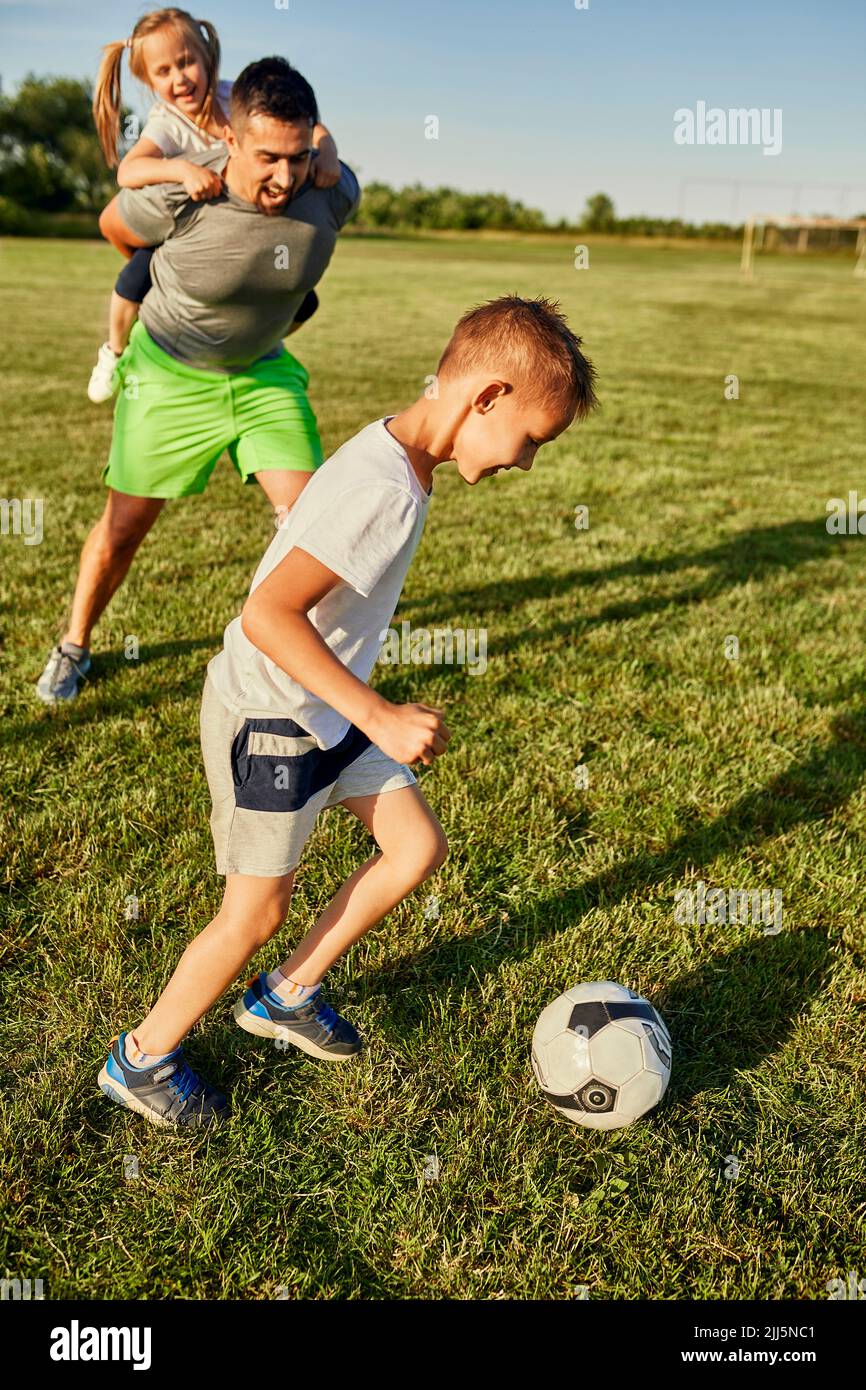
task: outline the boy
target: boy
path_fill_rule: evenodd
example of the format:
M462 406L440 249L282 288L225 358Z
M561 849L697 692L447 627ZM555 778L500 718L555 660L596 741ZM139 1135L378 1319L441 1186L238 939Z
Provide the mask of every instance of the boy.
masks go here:
M181 1040L285 921L300 856L320 810L338 803L360 818L380 850L352 874L288 959L275 971L260 973L232 1011L240 1027L258 1036L283 1039L318 1059L341 1062L360 1052L360 1035L322 998L321 983L329 967L444 862L448 843L408 764L430 764L445 751L450 735L439 710L420 704L394 705L367 685L424 525L434 468L451 459L470 486L504 468L531 469L536 452L595 406L594 371L554 303L505 296L472 310L462 317L438 364L438 394L367 426L329 458L307 484L258 566L243 613L226 627L223 650L209 663L201 710L202 751L213 804L211 822L218 871L227 881L219 914L186 949L165 991L141 1025L115 1039L98 1083L107 1096L158 1124L192 1126L217 1122L228 1114L227 1099L192 1071L182 1055Z

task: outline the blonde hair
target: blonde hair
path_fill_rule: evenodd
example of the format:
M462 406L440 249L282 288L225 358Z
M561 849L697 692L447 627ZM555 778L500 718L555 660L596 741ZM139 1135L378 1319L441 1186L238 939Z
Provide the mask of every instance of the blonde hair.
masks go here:
M438 365L437 373L446 378L470 374L481 370L508 371L540 400L553 405L566 404L573 405L577 419L584 419L598 404L594 388L596 372L591 363L581 352L581 339L572 332L557 302L544 298L529 299L507 294L466 312L459 321Z
M128 51L130 72L135 79L147 84L147 73L143 51L144 40L165 27L175 27L203 61L207 85L204 102L193 122L202 128L206 128L213 114L220 59L220 46L217 31L209 21L194 19L187 11L176 8L165 8L148 13L137 22L129 39L108 44L104 48L94 92L93 115L100 143L107 162L113 168L118 162L118 141L120 130L122 56Z

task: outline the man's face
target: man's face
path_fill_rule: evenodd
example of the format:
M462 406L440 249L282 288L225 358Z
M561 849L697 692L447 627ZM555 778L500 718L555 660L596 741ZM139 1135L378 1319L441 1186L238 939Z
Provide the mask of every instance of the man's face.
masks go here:
M538 449L551 441L568 428L574 417L574 409L538 403L524 387L509 388L500 380L473 387L472 408L455 435L454 457L461 475L471 485L504 469L519 468L526 472L531 468Z
M227 127L225 137L229 147L231 188L244 200L253 203L266 215L279 214L304 183L309 172L312 147L312 126L308 121L284 122L263 114L256 113L245 118L235 131Z

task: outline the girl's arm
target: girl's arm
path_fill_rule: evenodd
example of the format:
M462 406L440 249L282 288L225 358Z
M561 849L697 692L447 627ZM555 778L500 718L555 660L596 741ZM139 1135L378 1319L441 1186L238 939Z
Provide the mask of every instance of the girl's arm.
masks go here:
M158 144L142 136L121 160L117 173L117 180L120 187L137 188L164 183L182 183L192 199L198 201L216 196L222 191L222 178L212 171L181 157L166 159Z
M117 174L117 181L120 187L140 188L151 184L180 181L180 172L176 167L185 161L166 158L158 145L144 136L128 151L119 164Z
M313 164L312 180L315 187L324 188L334 186L339 180L341 172L336 145L332 136L325 126L320 123L315 125L313 132L313 147L319 152Z

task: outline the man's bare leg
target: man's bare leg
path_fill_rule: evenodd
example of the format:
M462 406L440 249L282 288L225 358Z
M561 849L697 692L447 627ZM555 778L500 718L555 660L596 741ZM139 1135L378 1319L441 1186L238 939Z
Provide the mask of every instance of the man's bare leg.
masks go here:
M105 510L86 540L82 551L70 622L66 634L61 640L88 648L93 627L126 575L136 552L164 505L164 499L135 497L109 489Z
M289 470L279 469L275 470L260 470L254 476L274 508L276 524L281 524L299 495L313 475L313 471Z

